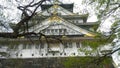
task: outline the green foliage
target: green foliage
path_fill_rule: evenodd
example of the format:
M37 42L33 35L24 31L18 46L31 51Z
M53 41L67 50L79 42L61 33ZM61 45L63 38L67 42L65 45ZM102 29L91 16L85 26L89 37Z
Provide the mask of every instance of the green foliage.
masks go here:
M103 58L106 59L102 61L101 64L113 63L112 62L112 58L107 57Z
M85 14L79 16L86 18L89 16L89 13Z
M81 44L85 46L89 46L94 49L97 49L99 46L104 45L110 42L105 41L107 40L105 39L97 39L95 40L86 40L81 42Z
M91 48L95 50L96 49L101 46L108 45L106 44L111 44L113 40L116 36L114 35L108 36L104 36L104 35L100 33L96 33L96 37L95 35L94 39L88 40L82 40L81 43L82 45L87 47L88 46L92 47Z
M101 64L99 64L92 62L93 60L99 58L97 57L70 57L65 59L67 60L63 62L63 63L65 67L66 68L89 68L87 67L92 68L104 68L105 65L108 65L112 63L111 58L107 57L108 58L104 58L106 59L101 62L99 63Z
M112 24L111 29L112 30L118 27L118 26L120 22L120 20L117 20Z
M5 52L0 52L0 55L5 56L9 55Z
M99 3L99 7L100 7L104 4L110 2L110 0L92 0L92 2L98 2Z
M83 65L84 66L87 62L91 60L92 59L90 59L87 57L70 57L65 59L67 60L63 62L63 63L65 67L66 68L74 68L75 66L75 68L79 67Z
M14 23L9 23L10 26L13 30L15 28L16 24Z
M96 24L92 27L95 31L96 33L97 28L98 30L99 24ZM97 23L98 23L98 22L97 21Z
M86 56L89 55L91 55L94 51L95 53L95 49L89 50L83 47L79 49L81 51L79 52L84 52Z
M115 17L118 15L116 15L119 11L116 13L115 11L120 7L116 6L120 4L120 0L91 0L90 3L90 4L95 5L94 7L96 8L94 9L96 12L96 16L97 14L98 20L99 18L101 22L102 21L105 20L111 16L112 18L114 13Z

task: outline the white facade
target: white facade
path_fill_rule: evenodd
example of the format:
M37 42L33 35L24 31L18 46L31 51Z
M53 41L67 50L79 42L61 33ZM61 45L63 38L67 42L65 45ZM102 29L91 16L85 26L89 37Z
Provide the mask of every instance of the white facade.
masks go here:
M18 44L14 47L10 49L8 47L9 56L7 57L12 58L35 58L52 57L61 57L78 56L95 56L97 52L95 51L92 52L93 49L89 47L83 47L85 46L81 44L81 40L89 40L89 38L93 38L95 35L95 34L88 30L82 28L71 21L67 20L62 17L67 16L69 16L66 18L71 18L71 16L73 20L74 18L75 17L79 18L79 20L77 19L74 20L77 23L84 23L83 20L80 15L75 14L69 11L58 5L53 5L53 6L49 8L50 9L44 11L40 13L38 13L38 17L40 15L45 16L49 16L49 17L42 21L38 21L38 23L37 24L33 26L28 29L29 32L41 33L49 37L49 40L53 39L55 39L49 42L42 42L38 44L32 44L34 43L29 44L25 44L21 43ZM87 55L84 50L91 51L91 53L87 53ZM61 41L64 43L61 43L59 39L63 39ZM64 40L64 36L68 38ZM45 41L45 40L41 38L40 40ZM76 38L78 38L77 40L73 40ZM81 52L80 48L83 48ZM30 39L33 40L33 38ZM31 40L29 39L28 39L29 41ZM14 40L13 44L15 42ZM86 17L85 19L87 19ZM32 23L31 21L30 23ZM26 42L25 40L24 42ZM85 39L86 38L88 39Z
M26 44L13 45L13 48L10 49L9 47L4 47L0 48L0 51L5 52L9 55L6 56L1 56L1 58L38 58L53 57L68 57L83 56L99 56L97 55L102 56L104 53L101 51L112 50L113 47L110 45L101 46L94 50L94 49L89 46L82 45L80 42L81 41L69 41L67 42L62 43L64 44L60 43L50 43L49 41L49 45L46 43L42 43L41 45L37 44L31 45L28 44L24 45ZM120 58L116 58L116 60L113 61L116 61ZM106 47L110 47L108 48L106 50ZM115 57L113 57L114 59L115 59Z
M50 57L63 57L74 56L78 56L79 54L78 55L79 50L80 49L76 47L76 43L74 42L70 42L72 43L65 43L68 45L65 46L60 43L59 45L58 43L56 47L54 43L54 45L50 44L52 45L48 45L50 46L48 49L48 46L45 42L44 44L40 49L40 45L31 45L31 47L28 45L27 44L25 49L23 49L23 46L24 45L19 45L19 47L22 47L22 48L19 48L16 50L17 49L13 50L15 49L11 50L11 52L10 57L13 58L35 58ZM77 44L78 47L82 45L80 45L78 46ZM83 56L85 55L80 55Z

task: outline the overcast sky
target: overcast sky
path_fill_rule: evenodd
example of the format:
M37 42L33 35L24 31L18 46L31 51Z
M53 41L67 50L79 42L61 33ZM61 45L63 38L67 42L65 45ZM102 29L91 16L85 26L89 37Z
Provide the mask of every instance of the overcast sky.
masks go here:
M16 19L19 20L20 15L19 14L20 14L20 11L17 9L18 4L15 2L15 0L10 0L8 1L8 0L2 0L0 1L0 5L4 5L4 7L7 7L9 11L6 10L4 11L6 17L10 17L10 19ZM82 0L59 0L65 3L74 3L74 11L75 13L81 13L85 9L85 6L81 5L82 2ZM89 18L88 21L92 21L93 22L93 21L96 21L98 19L94 16L94 12L92 13L92 16ZM24 1L26 2L30 0L23 0L23 3L24 3ZM13 3L10 2L13 1ZM93 17L91 18L91 17ZM95 18L93 19L93 18ZM19 0L18 0L19 1ZM18 16L19 15L19 16ZM92 20L91 20L92 19Z
M13 19L14 22L14 18L15 20L20 20L20 11L17 9L17 6L18 6L17 3L15 2L15 0L8 0L6 1L6 0L0 0L0 5L4 5L4 7L7 7L9 11L6 10L4 10L4 13L6 17L9 17L12 20ZM75 13L82 13L82 11L83 11L87 8L90 10L88 11L90 14L89 18L88 18L88 22L94 22L97 21L97 18L93 9L92 10L90 6L85 6L85 5L82 5L82 0L59 0L65 3L74 3L74 11ZM111 24L109 22L111 22L108 20L104 22L107 22L107 23L103 24L104 26L103 25L101 29L103 31L105 30L105 31L109 31L109 28ZM23 1L29 1L29 0L23 0ZM13 3L10 2L13 1ZM14 3L14 4L13 4ZM9 8L10 8L10 9Z

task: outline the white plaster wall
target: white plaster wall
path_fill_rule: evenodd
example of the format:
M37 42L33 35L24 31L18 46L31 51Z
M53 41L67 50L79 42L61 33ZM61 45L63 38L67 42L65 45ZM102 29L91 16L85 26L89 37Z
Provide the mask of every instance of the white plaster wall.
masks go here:
M20 44L18 47L18 49L13 50L15 49L11 50L10 55L11 58L33 58L46 57L65 57L72 56L77 56L78 54L78 48L76 48L76 44L74 41L72 44L73 47L71 48L64 48L64 44L63 46L60 42L59 46L60 47L55 49L55 50L59 50L59 52L58 53L54 53L54 56L53 53L48 53L47 50L48 48L46 47L48 47L46 43L44 44L44 48L42 49L35 49L35 46L34 48L35 45L32 45L34 46L29 49L26 47L26 49L22 49L23 45ZM74 54L75 52L75 55Z
M96 51L101 51L103 48L103 50L107 48L108 47L111 49L112 48L108 46L107 47L105 46L99 47L99 50L97 50L90 54L86 55L85 52L81 51L80 50L81 47L84 51L85 50L91 51L92 49L89 47L83 47L85 46L80 44L80 48L77 48L76 42L72 42L72 48L67 47L69 48L64 48L64 46L61 42L59 45L59 48L53 47L51 48L55 49L52 51L58 51L60 52L53 53L49 53L48 51L48 47L47 43L44 43L44 48L39 48L41 47L36 48L35 46L37 45L32 45L30 46L32 47L27 47L31 45L27 45L26 44L26 49L23 49L23 45L24 47L25 45L19 44L17 48L16 46L17 49L12 49L7 52L10 54L9 58L36 58L51 57L62 57L77 56L95 56L99 53L101 53ZM112 57L117 59L113 61L116 61L120 58L114 57Z

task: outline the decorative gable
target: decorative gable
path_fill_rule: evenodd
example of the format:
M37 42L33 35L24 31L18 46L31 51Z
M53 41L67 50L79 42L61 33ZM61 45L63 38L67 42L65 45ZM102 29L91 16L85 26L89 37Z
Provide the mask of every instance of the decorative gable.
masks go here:
M52 16L44 21L30 28L29 31L32 32L38 33L41 32L45 34L46 35L83 35L92 36L96 36L94 34L90 32L75 25L70 23L70 22L67 21L55 15L53 16Z
M50 26L41 31L43 34L48 35L81 35L83 34L79 32L61 23L54 23L53 25L53 23L49 25Z

